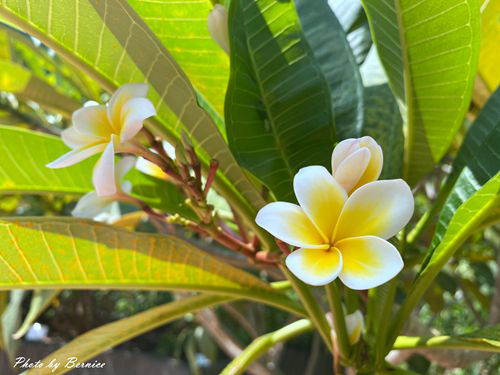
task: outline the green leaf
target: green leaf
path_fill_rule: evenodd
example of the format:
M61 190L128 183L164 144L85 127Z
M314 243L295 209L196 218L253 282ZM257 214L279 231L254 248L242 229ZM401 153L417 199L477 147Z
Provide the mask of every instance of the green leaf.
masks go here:
M12 336L16 341L25 335L36 320L50 305L57 297L61 291L59 290L35 290L32 297L30 302L30 306L27 314L19 328Z
M368 135L375 139L382 148L384 157L383 169L381 175L381 179L390 179L402 177L403 167L403 159L404 137L403 133L402 120L397 103L388 85L384 84L382 85L365 87L365 112L363 128L363 135Z
M389 79L390 84L396 97L404 109L407 132L405 155L405 178L413 185L430 170L442 157L447 151L456 133L459 129L469 105L479 54L479 6L477 0L410 1L394 0L362 0L370 22L373 39Z
M155 2L147 2L139 0L131 0L130 4L156 35L184 71L200 94L216 112L219 116L223 116L224 98L229 76L229 59L225 52L216 44L208 32L207 23L207 17L212 7L210 1L174 0L162 0Z
M457 177L465 166L469 168L479 182L483 184L496 174L500 168L500 155L497 150L500 143L500 87L495 91L491 96L469 129L452 166L452 173L450 178Z
M326 1L320 0L311 1L305 0L294 0L305 39L312 51L316 62L322 72L330 90L332 111L334 116L336 134L339 140L360 136L363 121L363 86L360 73L354 56L349 44L342 26ZM330 156L329 150L325 153Z
M58 137L48 135L18 128L0 125L0 151L3 155L3 159L0 165L0 194L43 194L47 193L80 195L94 190L91 181L92 170L95 163L95 157L67 168L59 169L52 169L45 167L48 162L52 161L69 150ZM193 213L184 203L185 199L176 186L142 174L134 169L124 178L132 183L133 189L132 194L154 207L181 214L189 217Z
M328 164L335 139L331 102L332 98L323 73L302 33L295 7L292 0L279 2L272 0L240 0L231 2L229 13L229 33L231 37L231 73L225 106L226 129L231 149L240 163L265 183L279 200L294 200L292 189L292 180L298 169L309 164ZM326 19L317 19L319 27L324 27ZM329 8L330 17L334 17ZM335 27L340 28L338 21Z
M153 308L130 317L113 322L91 330L76 338L56 351L49 355L41 361L48 364L52 361L61 363L60 367L54 371L46 366L36 370L36 375L53 374L62 374L72 370L64 366L67 362L69 357L74 357L78 358L78 362L84 362L126 341L177 319L182 318L185 314L230 301L232 298L228 297L208 295L198 295L188 297ZM35 373L35 371L29 371L28 374Z
M0 289L22 288L27 289L59 289L66 288L95 289L99 288L116 289L194 290L247 298L276 306L301 314L303 310L284 295L273 290L270 286L254 276L233 267L205 253L182 239L172 236L163 236L141 233L134 233L106 225L88 221L69 218L14 218L0 220Z
M472 183L473 175L465 168L457 182L455 190L450 196L446 204L447 209L443 211L441 218L450 215L443 233L438 232L432 243L428 256L421 269L396 317L393 327L391 341L395 340L405 321L434 280L438 273L474 230L490 214L491 210L496 208L500 201L500 172L462 203L461 194L466 195L470 194L462 189L469 189ZM388 344L392 345L392 341Z
M63 0L55 0L49 3L29 1L6 0L0 7L0 16L39 39L81 70L88 74L110 92L126 82L149 82L153 88L149 96L157 109L160 122L154 121L150 124L153 130L174 142L179 139L180 130L184 127L210 156L218 159L221 171L225 177L218 175L216 183L220 189L227 191L228 197L238 209L252 211L251 207L261 207L264 203L258 192L248 180L237 164L217 128L206 112L199 108L196 94L185 75L161 43L127 3L116 0L105 1L81 1L69 3ZM203 155L204 163L208 165L209 156ZM241 197L246 197L245 207L241 201Z
M393 348L398 350L405 349L423 348L432 349L466 349L500 353L500 324L486 327L471 333L457 336L414 337L404 336L399 336L396 341Z

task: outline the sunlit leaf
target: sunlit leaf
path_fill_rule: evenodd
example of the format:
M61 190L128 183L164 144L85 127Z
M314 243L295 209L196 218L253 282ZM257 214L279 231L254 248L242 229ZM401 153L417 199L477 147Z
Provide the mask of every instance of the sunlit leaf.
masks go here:
M481 9L481 43L479 63L479 74L491 91L495 90L500 83L500 55L498 50L500 30L499 13L500 15L500 2L488 0L483 2Z
M391 87L402 107L406 126L405 177L413 185L428 172L445 154L461 124L469 105L479 54L479 6L477 0L468 0L464 1L450 0L439 1L363 0L370 22L374 42L378 49L380 57L388 76Z
M273 290L270 286L254 276L231 266L205 253L182 239L172 236L162 236L153 234L135 233L105 225L88 221L68 218L13 218L0 220L0 289L22 288L29 289L60 289L65 288L96 289L100 288L115 289L194 290L248 298L297 312L303 310L283 294Z

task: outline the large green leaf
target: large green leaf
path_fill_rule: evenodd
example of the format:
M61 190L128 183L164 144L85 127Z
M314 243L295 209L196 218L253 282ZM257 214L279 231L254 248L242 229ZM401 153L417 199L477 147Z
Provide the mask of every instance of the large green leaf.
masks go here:
M360 136L363 119L363 86L360 73L354 56L343 27L325 0L294 0L304 36L313 53L315 61L322 72L330 90L332 111L333 111L336 134L339 140Z
M252 211L251 206L258 207L265 204L258 192L248 180L237 164L217 128L206 112L198 106L196 94L184 73L147 26L126 2L115 0L105 1L91 1L85 0L69 3L63 0L55 0L50 2L7 0L0 5L0 16L39 39L69 61L98 81L101 85L110 91L125 83L132 82L149 82L153 88L150 97L158 111L158 117L162 122L152 122L152 129L173 141L178 140L180 130L184 127L210 156L218 159L221 171L227 179L219 174L216 183L238 209ZM242 208L241 196L245 197L247 206ZM208 165L208 157L204 155L204 162ZM236 187L231 187L228 180Z
M161 0L154 2L150 2L138 0L133 0L128 2L147 24L185 72L195 87L220 116L223 116L224 97L229 77L229 59L225 52L216 44L209 34L207 26L207 17L212 7L210 1L176 0Z
M477 0L410 1L406 0L362 0L369 18L373 38L395 95L404 109L406 126L405 171L406 179L413 184L423 177L446 152L461 125L469 104L478 61L479 49L479 6Z
M290 300L285 295L275 291L267 284L254 276L233 267L205 253L182 239L172 236L163 236L141 233L134 233L106 225L88 221L68 218L13 218L0 220L0 289L22 288L27 289L56 289L69 288L92 289L100 288L111 289L127 289L186 290L203 291L226 295L243 297L256 300L303 314L302 308Z
M318 58L325 60L327 47L339 52L347 45L344 34L330 9L326 6L327 13L312 12L311 16L299 20L292 0L283 1L267 0L240 0L231 2L229 27L231 39L231 73L225 107L226 129L231 148L240 163L263 181L279 200L293 200L292 181L295 174L301 167L312 164L328 165L335 138L334 120L331 103L334 97L339 98L338 92L332 94ZM304 37L321 32L334 39L315 55ZM314 20L316 29L310 29ZM334 67L333 58L329 68ZM345 64L346 60L338 56ZM336 23L328 24L333 19ZM302 35L302 28L307 31ZM328 74L335 74L332 69Z
M443 233L437 232L436 239L432 242L429 254L421 269L396 317L393 327L391 340L395 340L398 333L406 320L442 268L464 242L500 202L500 171L466 200L462 199L461 194L466 196L471 193L462 189L470 189L474 177L467 167L457 181L455 190L449 197L442 214L440 220L446 220L446 225Z
M48 356L41 361L44 363L49 363L53 360L62 364L59 368L55 370L46 366L42 368L28 371L28 375L58 374L62 374L72 370L64 366L67 362L69 357L77 357L79 362L84 362L105 351L135 337L179 318L188 313L229 301L230 297L207 295L199 295L182 299L153 308L130 317L119 320L102 326L89 331L73 340Z
M381 178L386 179L398 178L402 177L403 167L403 159L404 137L403 133L402 120L397 103L390 89L386 83L381 85L365 87L365 112L363 128L363 135L367 135L373 137L381 146L383 150L384 160Z
M61 169L52 169L45 167L47 163L55 159L69 150L59 138L18 128L0 125L0 151L3 157L0 167L0 194L42 194L46 193L63 194L83 194L93 190L91 181L92 169L95 162L95 158L87 160L70 167ZM132 194L153 206L171 212L176 212L189 216L191 212L184 203L185 198L176 186L144 175L136 170L132 170L125 178L132 183L133 189Z
M498 20L498 16L500 13L500 2L496 1L484 1L481 7L481 43L479 65L479 74L490 90L495 90L500 83L500 55L498 52L498 36L500 33L500 23Z

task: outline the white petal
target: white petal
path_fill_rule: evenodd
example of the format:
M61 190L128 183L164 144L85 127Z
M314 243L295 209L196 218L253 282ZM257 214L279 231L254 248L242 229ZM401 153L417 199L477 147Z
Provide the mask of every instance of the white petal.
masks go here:
M343 267L339 276L341 280L347 287L357 290L363 290L373 288L385 283L391 279L399 273L403 267L403 261L397 249L387 241L374 236L366 236L360 237L348 238L335 243L335 247L339 249L342 255L343 261Z
M115 157L113 140L111 140L104 151L101 157L98 161L94 168L93 173L92 179L96 192L98 196L109 196L113 195L117 192L117 188L115 178Z
M128 156L122 157L118 162L116 166L116 180L119 182L134 166L136 162L136 157L132 156Z
M98 143L102 139L99 137L91 136L78 132L74 126L72 126L60 132L61 137L63 141L68 147L73 148L79 148L84 147L90 144Z
M357 184L365 172L370 162L370 152L367 148L363 147L348 155L340 164L333 174L334 177L345 190L346 192L350 193Z
M346 321L346 326L349 337L349 340L352 346L358 341L364 328L364 320L363 315L360 310L356 310L354 313L346 315L345 319Z
M228 32L228 13L224 6L220 4L216 4L213 9L209 14L207 21L207 25L209 33L218 45L228 54L230 53L230 48Z
M300 206L294 204L283 202L274 202L266 205L259 211L255 220L257 224L269 232L275 237L291 245L309 248L328 248L329 246L324 240L312 222L308 218Z
M294 178L294 188L295 194L300 205L308 217L323 235L324 241L328 243L332 237L334 228L347 196L344 190L331 175L326 168L319 166L311 166L300 169Z
M122 106L128 101L134 98L138 98L140 97L145 98L147 94L149 87L147 84L141 83L130 83L122 86L113 94L110 100L107 105L108 118L115 132L119 133L121 129L121 125L120 121Z
M364 185L355 191L347 200L338 221L335 237L335 241L345 238L372 235L386 239L390 238L399 232L409 221L413 214L414 206L414 200L410 189L406 182L400 179L394 180L384 180L372 182Z
M367 183L374 181L378 179L381 173L383 165L383 155L382 148L376 143L374 139L368 136L366 136L359 139L359 143L360 147L366 147L370 152L370 161L363 176L359 180L358 184L354 187L353 191L354 190Z
M101 143L96 145L75 149L63 155L57 159L47 164L46 167L51 168L62 168L70 166L90 157L102 151L106 148L106 144Z
M112 129L107 117L106 107L101 105L93 106L83 107L73 112L72 119L73 125L78 132L82 134L104 140L109 140L112 130Z
M340 252L334 248L330 250L314 249L305 249L301 248L288 255L285 261L286 265L295 276L307 284L315 286L325 285L335 280L342 268L342 256Z
M76 217L87 218L91 219L95 217L107 209L112 202L108 197L100 197L94 192L89 192L80 198L76 206L72 211L72 215Z
M141 129L143 126L143 121L148 118L156 115L156 111L152 103L147 98L135 98L128 101L123 105L121 117L123 123L120 135L120 140L122 143L133 138Z
M332 172L336 171L342 161L349 155L359 149L359 143L358 139L350 138L351 139L346 139L338 143L334 149L332 153Z

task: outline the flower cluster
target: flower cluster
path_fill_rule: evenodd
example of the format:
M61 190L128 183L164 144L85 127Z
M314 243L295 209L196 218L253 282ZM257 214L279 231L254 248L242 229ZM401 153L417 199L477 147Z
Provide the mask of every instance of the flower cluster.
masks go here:
M408 185L401 179L377 181L382 169L383 158L380 146L369 136L358 139L348 139L341 142L335 147L332 157L332 173L322 166L312 166L301 169L295 176L293 185L295 194L299 205L285 202L273 202L260 209L256 218L256 223L281 241L300 248L287 255L286 264L293 274L307 284L318 286L328 284L338 277L349 288L359 290L373 288L386 282L398 274L404 265L398 250L387 240L397 234L409 221L413 214L414 204L412 193Z
M46 166L50 168L62 168L70 166L97 154L102 153L94 168L92 179L95 190L82 197L73 212L73 216L86 217L94 217L112 204L119 194L130 192L131 188L128 184L120 185L120 180L133 166L135 158L127 157L120 160L115 169L115 153L127 152L134 147L134 138L142 128L144 120L156 114L155 108L146 97L149 85L143 84L125 84L117 90L106 105L100 105L95 102L87 102L84 106L73 113L72 120L72 126L61 133L62 140L71 150Z

